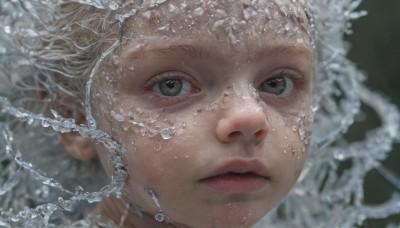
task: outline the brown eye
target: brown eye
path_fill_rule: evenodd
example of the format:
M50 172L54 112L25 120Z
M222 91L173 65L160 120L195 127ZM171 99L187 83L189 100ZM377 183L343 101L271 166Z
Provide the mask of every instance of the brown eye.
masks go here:
M161 95L166 96L182 96L188 94L192 89L192 85L188 82L186 80L180 79L164 79L153 86L153 91Z
M273 78L263 81L259 87L259 90L265 92L273 94L278 95L284 96L289 94L293 89L293 81L287 77L275 77L277 78Z

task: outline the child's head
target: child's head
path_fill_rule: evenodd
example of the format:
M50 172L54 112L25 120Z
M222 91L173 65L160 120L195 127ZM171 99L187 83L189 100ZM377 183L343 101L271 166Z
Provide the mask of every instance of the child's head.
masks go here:
M287 0L271 1L169 1L158 4L153 1L126 4L118 15L111 11L73 3L63 6L64 14L69 15L57 24L70 40L53 42L71 53L59 62L60 71L69 72L73 77L66 77L58 72L50 72L58 88L55 93L49 89L43 96L58 94L53 101L63 114L79 113L74 116L80 123L85 123L83 106L85 90L84 85L101 54L117 39L121 43L100 64L95 73L91 87L90 99L91 111L99 129L105 132L127 149L122 155L122 161L128 174L122 198L118 199L112 198L100 203L96 211L117 222L123 214L127 203L145 215L141 219L135 214L129 215L126 224L153 228L157 222L152 217L162 211L167 222L172 224L193 227L240 227L253 225L285 197L299 176L306 156L311 133L311 96L313 69L313 60L308 18L303 5ZM67 133L61 137L68 151L76 158L86 160L98 155L109 175L113 173L108 150L101 144L90 144L81 136ZM107 24L115 15L121 19L121 23ZM76 20L67 28L63 28L65 20Z
M192 227L236 227L249 226L255 223L282 200L297 180L305 158L310 134L311 105L312 55L306 14L302 8L290 1L236 2L171 1L158 6L142 5L135 15L124 21L120 47L101 63L92 85L91 98L92 114L100 129L107 133L126 148L122 161L129 175L127 179L122 199L111 201L117 206L110 209L109 204L103 203L97 208L104 214L115 214L112 219L118 220L126 207L122 202L136 204L145 215L142 222L148 226L156 221L152 218L161 210L167 222ZM111 174L108 152L102 145L95 145L95 151ZM126 223L141 224L135 214ZM156 194L157 202L151 194Z

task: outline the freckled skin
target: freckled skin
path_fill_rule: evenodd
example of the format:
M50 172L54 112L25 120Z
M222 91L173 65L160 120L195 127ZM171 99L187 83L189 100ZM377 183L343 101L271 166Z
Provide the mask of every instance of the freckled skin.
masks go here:
M124 225L131 227L251 227L284 198L298 178L306 156L302 149L308 147L301 139L298 132L291 128L298 123L299 114L305 117L301 127L309 134L311 127L310 119L312 64L310 45L308 41L298 42L298 37L308 37L301 29L294 35L288 37L274 33L282 23L283 19L270 19L267 30L255 29L268 15L259 14L253 18L254 26L243 26L235 34L242 41L238 45L231 39L220 39L208 29L207 25L194 23L188 27L183 21L191 19L198 21L207 19L216 10L206 9L203 15L189 17L169 12L168 17L175 19L173 26L180 29L179 33L154 30L155 21L146 22L141 15L128 21L126 30L141 34L140 38L133 36L128 39L126 47L116 54L119 59L118 64L109 62L100 67L102 73L93 83L93 94L100 94L92 98L93 112L100 128L105 131L127 148L127 152L123 154L123 161L129 174L122 199L111 198L101 203L96 211L118 222L127 202L135 203L145 214L141 218L132 212ZM268 169L269 181L257 191L242 193L216 193L198 181L207 177L224 162L236 159L257 159ZM190 83L191 88L183 95L168 97L158 94L154 88L166 78L158 78L166 72ZM294 87L284 96L260 90L260 85L269 79L289 75ZM151 188L156 194L167 223L158 223L152 218L159 210L144 188ZM95 147L106 170L111 174L106 151L100 144ZM242 18L243 4L224 11L229 18ZM158 132L167 128L173 131L173 137L164 141ZM111 110L124 117L121 122L109 114ZM175 49L172 54L167 51L178 45L186 45L186 49ZM158 12L161 17L168 6L163 4ZM262 49L267 50L257 57L253 54ZM112 84L106 80L106 76L114 78ZM267 49L283 46L287 49ZM299 17L307 21L303 13ZM164 50L152 52L152 48ZM194 9L198 6L188 6ZM200 47L202 52L196 51ZM299 27L306 26L300 23Z

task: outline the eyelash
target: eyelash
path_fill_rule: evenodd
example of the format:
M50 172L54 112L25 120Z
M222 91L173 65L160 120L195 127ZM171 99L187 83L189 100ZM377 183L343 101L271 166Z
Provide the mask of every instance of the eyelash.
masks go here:
M152 98L159 102L161 98L164 102L170 103L174 103L179 102L187 98L191 93L195 92L199 92L200 90L193 81L186 73L178 71L167 71L169 72L164 72L157 75L146 82L143 87L144 87L146 91L152 91L153 87L165 80L169 79L173 80L175 79L184 80L191 84L192 88L192 92L187 95L177 96L165 96L158 94L151 93L153 94L150 98Z
M305 80L303 75L293 71L294 70L286 69L281 69L277 72L273 73L271 77L269 77L261 82L257 87L257 88L261 87L259 86L266 81L278 78L287 78L292 81L293 85L293 91L291 92L287 95L278 95L258 90L261 94L265 94L267 96L272 96L285 100L290 100L292 96L296 96L298 91L302 91L301 90L305 83Z

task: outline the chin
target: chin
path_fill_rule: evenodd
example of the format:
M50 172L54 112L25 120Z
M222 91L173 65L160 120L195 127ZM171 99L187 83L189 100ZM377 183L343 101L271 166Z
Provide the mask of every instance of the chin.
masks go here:
M269 212L270 208L268 208L264 205L252 205L248 203L228 203L221 208L217 210L213 217L215 218L214 226L210 226L208 227L223 228L239 228L250 227L256 224L260 220Z

